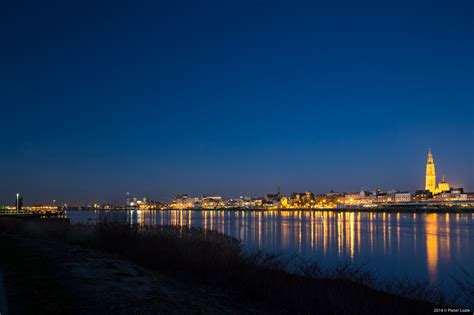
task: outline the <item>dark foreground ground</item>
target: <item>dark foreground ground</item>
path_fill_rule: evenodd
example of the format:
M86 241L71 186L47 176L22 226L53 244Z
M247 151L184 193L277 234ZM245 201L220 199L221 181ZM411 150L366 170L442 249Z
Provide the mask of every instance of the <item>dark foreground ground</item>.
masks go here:
M13 235L1 234L0 245L2 254L1 263L4 272L6 295L10 314L57 314L61 313L76 314L137 314L160 313L234 313L246 310L252 311L252 305L240 305L227 296L216 291L189 283L184 283L148 270L115 256L83 249L55 241L34 239Z
M213 232L169 227L142 229L121 224L101 223L97 226L73 226L65 221L47 221L0 218L0 267L4 276L6 297L10 314L92 314L207 313L295 313L336 314L384 314L433 313L434 304L428 302L418 301L374 290L363 284L346 278L330 279L322 276L316 265L306 265L298 276L284 271L283 261L271 256L259 254L250 257L243 254L238 241Z

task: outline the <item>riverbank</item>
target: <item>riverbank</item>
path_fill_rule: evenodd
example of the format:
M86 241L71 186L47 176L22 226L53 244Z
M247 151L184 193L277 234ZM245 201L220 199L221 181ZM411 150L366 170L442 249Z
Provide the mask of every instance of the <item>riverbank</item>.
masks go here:
M371 275L348 266L327 273L322 271L317 264L302 263L298 273L289 274L286 270L285 260L279 257L258 253L251 255L244 254L240 242L220 233L199 229L165 226L153 228L140 228L115 220L106 220L94 225L72 225L66 220L46 220L3 217L0 221L0 244L2 253L0 264L4 269L6 293L11 314L38 313L61 313L73 311L77 313L148 313L152 312L173 313L274 313L314 313L367 314L432 313L434 305L443 303L439 296L435 296L423 288L406 287L404 295L411 294L412 299L385 293L370 287ZM426 301L415 300L415 296Z

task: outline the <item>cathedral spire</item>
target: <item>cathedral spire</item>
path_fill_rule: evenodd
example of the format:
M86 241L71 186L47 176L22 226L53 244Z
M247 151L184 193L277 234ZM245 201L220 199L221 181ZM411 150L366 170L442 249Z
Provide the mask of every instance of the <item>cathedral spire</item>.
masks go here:
M433 156L431 150L432 149L429 149L427 161L427 163L431 164L434 163L433 160Z
M429 149L426 167L426 173L425 190L428 190L434 194L435 192L436 194L436 178L435 167L433 157L431 150L432 149Z

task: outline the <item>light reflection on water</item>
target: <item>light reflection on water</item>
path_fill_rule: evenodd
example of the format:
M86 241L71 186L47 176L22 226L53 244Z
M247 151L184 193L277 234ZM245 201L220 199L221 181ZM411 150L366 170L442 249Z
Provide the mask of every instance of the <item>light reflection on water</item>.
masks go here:
M123 212L135 223L146 225L168 224L183 226L196 226L219 231L242 240L248 248L293 255L297 254L308 259L316 259L326 266L332 266L342 260L348 260L365 265L382 277L406 277L443 283L451 282L451 276L458 274L460 265L474 273L474 252L470 250L474 242L474 214L431 213L427 214L314 211L219 211L171 210L163 211L148 210ZM98 214L93 211L70 211L66 214L74 222L93 222Z

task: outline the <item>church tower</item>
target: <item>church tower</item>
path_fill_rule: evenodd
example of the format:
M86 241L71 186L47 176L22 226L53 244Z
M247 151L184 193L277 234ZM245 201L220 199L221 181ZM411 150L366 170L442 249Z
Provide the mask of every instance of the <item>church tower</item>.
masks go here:
M425 190L428 190L434 194L436 193L436 178L435 167L432 154L430 148L428 155L426 167L426 175Z

